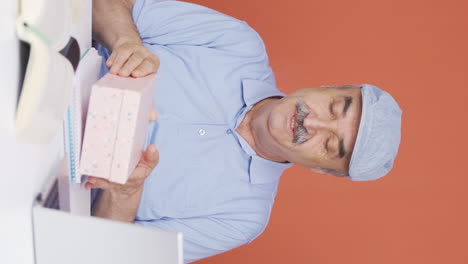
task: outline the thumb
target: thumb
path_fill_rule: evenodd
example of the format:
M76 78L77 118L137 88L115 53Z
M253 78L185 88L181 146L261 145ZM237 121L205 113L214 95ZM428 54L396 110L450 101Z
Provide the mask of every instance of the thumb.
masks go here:
M159 154L155 146L153 144L149 146L148 147L146 151L145 151L141 157L139 162L133 172L131 177L136 178L143 178L143 179L149 176L158 163L159 159Z
M145 152L142 156L142 158L140 162L143 165L148 167L152 169L158 164L159 160L159 153L156 148L154 144L152 144L148 146L146 151Z

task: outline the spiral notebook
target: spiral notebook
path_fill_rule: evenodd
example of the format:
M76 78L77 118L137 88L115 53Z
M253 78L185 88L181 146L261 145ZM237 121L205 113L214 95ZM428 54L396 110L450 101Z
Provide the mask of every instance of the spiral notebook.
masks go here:
M67 156L70 182L77 183L81 183L81 174L78 172L83 135L84 125L86 121L86 117L92 85L97 81L99 77L102 58L94 48L90 48L82 56L78 65L73 82L73 90L70 104L67 110L64 125L65 148L65 152Z

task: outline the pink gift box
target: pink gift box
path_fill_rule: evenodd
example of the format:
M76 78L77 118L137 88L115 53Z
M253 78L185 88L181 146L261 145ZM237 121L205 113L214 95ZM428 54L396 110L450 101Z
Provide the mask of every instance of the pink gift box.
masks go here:
M108 73L94 84L92 88L86 123L80 163L80 172L85 175L93 176L108 179L109 181L124 184L138 163L142 153L145 141L153 99L155 74L140 78L122 77Z

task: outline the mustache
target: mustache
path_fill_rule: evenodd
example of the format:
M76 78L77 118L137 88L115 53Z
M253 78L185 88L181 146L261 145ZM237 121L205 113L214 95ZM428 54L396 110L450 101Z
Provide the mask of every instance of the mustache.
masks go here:
M294 129L294 133L293 144L298 145L302 144L303 143L307 140L308 136L308 132L306 128L304 126L304 119L308 116L309 112L309 110L307 106L303 101L299 100L296 104L296 126Z

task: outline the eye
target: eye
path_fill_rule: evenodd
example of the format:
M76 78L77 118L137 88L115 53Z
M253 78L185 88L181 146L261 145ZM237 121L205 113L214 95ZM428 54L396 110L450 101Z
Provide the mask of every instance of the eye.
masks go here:
M331 103L330 101L329 107L329 111L331 115L332 118L335 118L336 117L335 110L335 101L334 99Z
M329 144L330 138L329 136L325 142L324 147L327 153L329 152Z
M337 154L339 147L339 140L337 136L332 134L325 140L324 147L327 154L333 155Z

